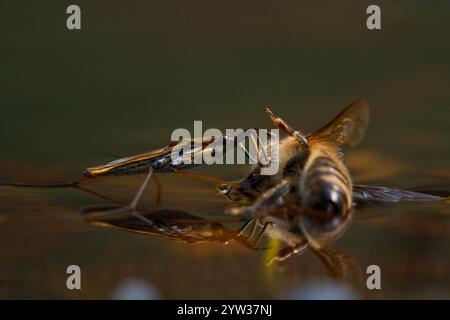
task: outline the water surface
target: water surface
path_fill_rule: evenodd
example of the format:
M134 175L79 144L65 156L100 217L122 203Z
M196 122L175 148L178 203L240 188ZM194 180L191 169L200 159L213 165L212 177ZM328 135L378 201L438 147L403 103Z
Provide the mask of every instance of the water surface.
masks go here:
M268 127L269 123L262 111L267 104L293 125L307 132L313 131L329 120L346 105L361 97L371 105L372 121L366 138L358 148L345 150L346 160L355 182L406 188L425 187L449 190L450 88L448 29L450 7L447 1L400 1L382 4L383 29L378 33L365 30L365 9L370 1L349 1L341 5L330 1L308 2L289 1L276 7L268 1L228 2L110 2L106 5L78 0L83 16L83 30L70 33L65 27L65 9L69 3L15 1L1 6L0 145L0 180L36 182L77 180L85 167L108 162L118 157L150 150L167 144L174 128L192 129L194 120L203 120L205 128ZM310 252L269 268L264 264L271 252L249 250L237 244L184 244L160 237L150 237L87 224L80 215L84 208L105 202L76 190L37 190L0 187L0 298L110 298L121 283L130 278L144 280L164 298L276 298L310 290L311 284L334 283L323 263ZM335 246L342 254L352 258L363 273L368 265L377 264L382 268L382 290L370 291L363 287L354 289L355 296L371 298L450 298L450 222L448 202L432 204L409 204L372 209L354 223ZM218 219L225 202L210 184L185 178L160 176L163 187L163 207ZM125 202L131 200L143 177L104 179L93 185L94 189ZM66 290L66 267L71 264L80 265L83 274L82 291ZM246 167L204 168L200 172L232 180L246 175ZM155 189L153 184L146 192L141 209L152 209Z

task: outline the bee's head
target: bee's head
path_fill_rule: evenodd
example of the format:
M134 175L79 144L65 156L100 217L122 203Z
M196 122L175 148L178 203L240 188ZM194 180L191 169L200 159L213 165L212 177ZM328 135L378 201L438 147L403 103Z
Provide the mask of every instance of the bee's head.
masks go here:
M310 154L310 150L306 149L299 152L290 158L286 163L286 164L283 169L283 176L286 177L299 177L301 173L302 173L306 162Z

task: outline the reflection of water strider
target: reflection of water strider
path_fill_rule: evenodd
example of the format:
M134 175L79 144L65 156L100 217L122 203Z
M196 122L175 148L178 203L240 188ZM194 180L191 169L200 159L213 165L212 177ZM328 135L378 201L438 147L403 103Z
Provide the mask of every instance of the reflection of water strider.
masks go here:
M86 221L90 224L103 227L108 227L135 233L147 236L165 237L170 239L191 244L198 243L212 243L227 244L231 241L235 241L249 249L261 250L266 248L256 249L255 244L242 234L242 229L234 230L225 226L227 224L233 224L240 223L241 219L231 218L221 221L213 221L209 219L205 219L189 213L175 210L168 209L157 211L128 214L104 215L106 207L96 207L84 211ZM324 265L331 276L338 279L345 278L357 283L360 273L359 266L350 258L330 246L324 247L319 250L311 249Z
M85 173L89 178L73 183L40 185L44 187L72 186L93 193L81 185L97 177L107 175L122 175L146 173L146 177L130 205L103 211L104 215L112 215L130 212L151 226L154 222L137 213L137 205L147 184L152 177L156 179L153 173L171 172L210 181L219 186L220 191L233 201L235 206L228 211L233 214L249 216L250 220L243 227L240 234L244 232L248 225L253 225L249 237L255 247L266 231L286 243L287 247L279 251L274 259L282 260L309 247L314 250L319 250L340 236L351 220L357 202L373 203L378 202L421 201L441 200L441 197L420 193L380 187L354 185L348 171L342 161L342 154L339 148L344 145L356 145L362 138L369 122L369 109L365 102L359 101L350 105L329 123L313 134L306 136L294 130L283 120L275 117L269 109L265 109L275 126L289 135L279 143L280 169L277 174L269 176L261 175L263 164L258 164L247 178L239 183L231 183L219 179L183 171L195 165L172 159L172 152L176 142L155 151L114 161L106 165L87 169ZM181 154L180 158L189 157L197 153L210 152L212 138L204 139L200 141L192 140L181 142L190 147L188 154ZM8 185L36 186L38 185L10 184ZM222 143L230 138L222 136ZM158 200L162 191L158 188ZM159 209L159 200L155 210ZM258 226L261 230L256 234Z

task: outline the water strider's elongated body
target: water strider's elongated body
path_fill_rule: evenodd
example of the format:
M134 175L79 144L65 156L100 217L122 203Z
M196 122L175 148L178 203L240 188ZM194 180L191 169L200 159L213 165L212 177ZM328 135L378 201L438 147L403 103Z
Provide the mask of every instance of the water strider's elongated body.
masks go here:
M193 164L187 164L185 160L192 157L197 153L201 153L206 151L208 147L211 148L210 144L214 141L212 138L204 138L200 140L185 140L177 142L173 142L163 148L144 153L115 160L107 164L88 168L85 170L84 175L89 177L106 176L119 176L124 175L147 174L150 168L157 172L171 172L175 170L182 170L195 165ZM174 159L172 157L172 152L175 146L181 147L184 145L190 145L190 154L180 154L178 158ZM224 142L229 138L224 135L223 140Z

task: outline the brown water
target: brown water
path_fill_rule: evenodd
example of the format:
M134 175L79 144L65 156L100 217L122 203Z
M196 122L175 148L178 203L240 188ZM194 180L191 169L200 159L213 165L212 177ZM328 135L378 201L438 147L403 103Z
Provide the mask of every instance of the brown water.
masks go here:
M83 28L79 33L65 30L65 4L16 2L1 6L1 27L0 124L1 181L41 182L75 180L85 167L106 162L118 157L150 150L167 144L173 129L181 127L192 129L193 120L203 120L206 128L269 127L262 109L267 105L301 130L312 131L333 117L345 105L358 98L364 98L371 105L372 119L367 136L358 148L345 150L346 160L355 182L407 188L427 187L449 191L450 87L448 30L450 6L447 1L400 1L383 5L383 30L369 33L364 27L365 9L369 2L349 0L347 4L290 2L278 7L259 1L209 3L173 1L149 4L114 2L107 6L79 1L83 14ZM0 187L0 298L110 298L122 281L132 278L140 279L153 286L163 298L281 298L293 291L308 292L312 285L334 284L324 264L311 251L268 268L265 263L273 252L249 250L233 242L227 244L184 244L161 237L151 237L87 224L81 214L84 208L106 202L77 190L65 189L38 190ZM399 205L371 209L354 222L335 247L365 273L368 264L380 265L382 272L382 290L370 291L363 286L354 289L356 296L371 298L450 298L450 218L449 201L437 203ZM210 185L184 177L160 176L163 187L163 207L219 219L225 201ZM92 185L93 189L125 202L131 200L143 177L107 178ZM66 266L76 264L82 268L82 291L69 291L66 287ZM244 176L246 167L204 168L198 171L231 180ZM153 208L155 189L153 184L146 192L141 209Z

